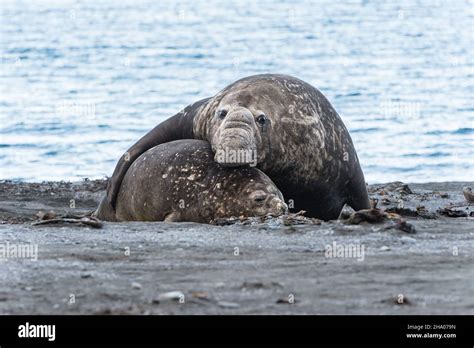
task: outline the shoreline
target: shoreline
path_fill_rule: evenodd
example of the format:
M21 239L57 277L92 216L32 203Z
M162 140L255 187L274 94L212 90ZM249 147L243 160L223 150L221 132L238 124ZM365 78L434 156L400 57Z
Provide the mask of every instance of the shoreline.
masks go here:
M284 224L278 219L257 223L218 226L189 223L139 222L121 223L106 223L99 229L73 224L35 226L31 224L37 211L81 214L95 208L105 189L105 179L76 182L19 183L0 181L0 245L37 245L38 260L23 258L1 259L0 314L474 314L474 299L471 295L474 290L474 218L469 215L474 209L466 203L461 190L464 185L474 187L474 182L454 182L410 184L394 183L369 185L369 197L379 199L378 207L386 210L395 209L402 202L404 209L398 211L417 231L413 234L392 228L385 223L349 225L339 221L322 222L318 224ZM352 245L364 250L363 259L349 255L328 257L328 246L348 247ZM437 214L437 210L450 204L467 211L468 217L453 218ZM417 208L422 204L428 214L417 214ZM397 302L400 294L404 303Z

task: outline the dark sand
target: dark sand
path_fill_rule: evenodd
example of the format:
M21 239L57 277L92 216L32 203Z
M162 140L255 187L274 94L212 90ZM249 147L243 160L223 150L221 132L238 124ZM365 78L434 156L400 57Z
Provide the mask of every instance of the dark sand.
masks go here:
M463 186L474 187L474 183L433 183L408 185L414 193L407 193L400 184L370 185L370 196L379 198L379 207L385 209L396 206L399 199L403 200L403 215L417 230L413 235L391 227L390 223L350 225L337 221L314 224L285 226L279 219L247 225L214 226L191 223L105 223L101 229L69 224L32 226L36 212L53 210L59 214L69 213L80 214L95 208L105 188L105 181L88 181L79 183L51 183L35 184L0 182L0 245L14 245L30 243L38 245L38 260L13 258L0 260L0 314L474 314L474 217L451 218L435 213L438 209L454 203L469 214L474 208L467 205L461 191ZM325 258L325 245L354 245L364 246L364 258ZM427 208L418 217L414 209L422 204ZM393 201L386 205L380 204L383 197ZM396 303L400 293L404 296L404 303ZM75 208L70 208L70 199L75 201ZM180 293L162 296L171 291Z

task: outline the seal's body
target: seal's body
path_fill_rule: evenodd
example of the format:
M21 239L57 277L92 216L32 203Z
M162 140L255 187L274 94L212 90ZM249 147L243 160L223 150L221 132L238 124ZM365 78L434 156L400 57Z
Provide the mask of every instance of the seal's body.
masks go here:
M208 142L197 140L178 140L159 145L147 151L135 160L125 175L117 197L115 218L109 220L126 221L184 221L209 223L218 218L225 218L235 216L261 216L269 214L280 215L287 211L282 194L265 174L256 168L226 168L213 161L214 155Z
M108 187L107 193L98 210L98 216L113 216L119 190L129 167L141 154L156 145L179 139L201 139L210 143L214 154L214 160L224 166L241 167L254 164L271 178L283 194L294 211L305 210L309 216L327 220L337 218L344 204L348 204L356 210L370 208L364 177L350 136L341 119L329 102L317 89L305 82L293 77L284 75L265 74L252 76L234 82L213 97L198 101L157 126L130 148L118 162Z

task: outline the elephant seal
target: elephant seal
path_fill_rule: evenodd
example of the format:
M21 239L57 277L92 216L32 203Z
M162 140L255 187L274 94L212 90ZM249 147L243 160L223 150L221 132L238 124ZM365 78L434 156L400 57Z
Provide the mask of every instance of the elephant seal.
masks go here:
M201 139L210 143L215 154L215 161L228 167L255 165L271 178L284 195L293 211L305 210L308 216L327 220L336 219L345 203L358 210L370 207L363 173L351 138L340 117L322 93L308 83L291 76L275 74L263 74L244 78L229 85L213 97L200 100L155 127L127 151L120 159L110 180L106 195L99 208L102 215L113 215L122 181L129 167L141 154L156 145L179 139Z
M281 193L268 176L256 168L224 168L214 161L214 154L209 143L199 140L178 140L159 145L147 151L135 160L128 170L121 184L116 203L115 221L161 221L174 222L183 221L209 223L216 219L234 216L246 216L281 215L288 210Z

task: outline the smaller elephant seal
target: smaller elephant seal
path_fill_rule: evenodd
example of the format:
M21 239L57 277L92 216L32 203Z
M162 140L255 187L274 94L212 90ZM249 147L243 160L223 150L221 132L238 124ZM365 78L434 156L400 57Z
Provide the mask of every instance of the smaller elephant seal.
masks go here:
M261 216L269 214L280 215L286 212L288 208L284 201L282 194L268 176L258 169L253 167L241 168L229 168L223 167L214 161L214 154L210 144L201 140L178 140L156 146L142 154L131 166L125 176L118 195L115 216L101 216L100 206L96 214L99 219L118 221L159 221L174 222L183 221L203 223L211 223L214 219L236 216Z

